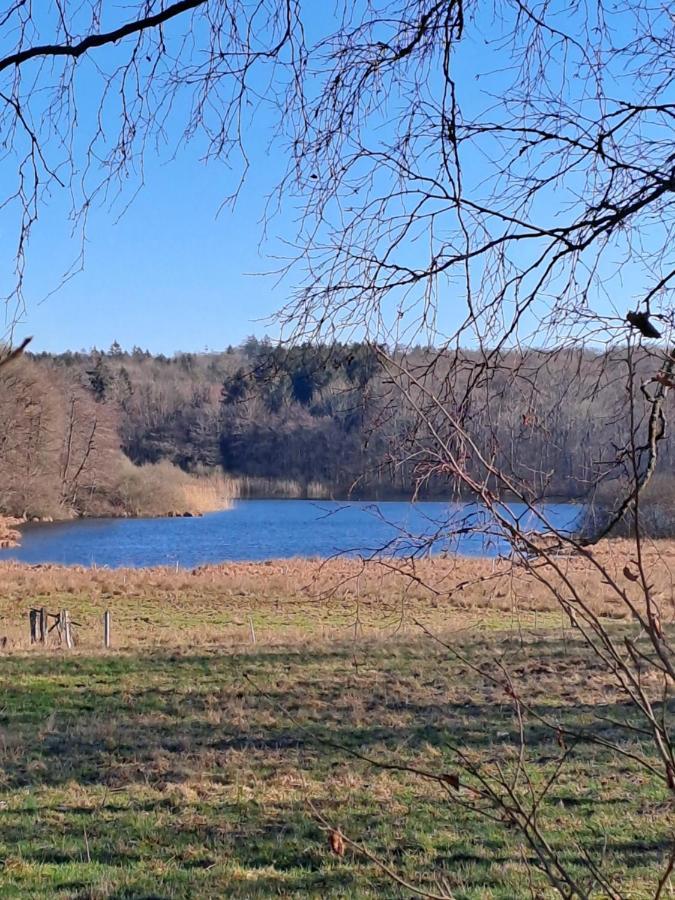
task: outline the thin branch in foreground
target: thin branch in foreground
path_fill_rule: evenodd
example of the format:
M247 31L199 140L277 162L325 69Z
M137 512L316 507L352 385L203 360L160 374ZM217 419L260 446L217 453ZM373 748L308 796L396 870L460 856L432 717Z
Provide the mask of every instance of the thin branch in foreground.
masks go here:
M376 856L363 845L349 838L343 831L332 826L319 811L311 799L306 795L306 802L319 822L321 828L330 834L338 833L346 845L375 864L379 868L395 883L414 894L427 900L454 900L454 896L450 893L436 894L412 884L404 879L393 869Z
M26 337L17 347L12 349L3 355L0 355L0 368L6 365L16 359L21 355L22 355L26 348L32 340L32 337Z
M47 57L68 57L76 59L91 49L117 42L128 36L157 27L184 13L195 9L205 4L208 0L179 0L179 1L154 14L127 23L109 32L92 34L75 44L48 44L35 46L17 52L0 59L0 72L12 66L18 66L32 59Z

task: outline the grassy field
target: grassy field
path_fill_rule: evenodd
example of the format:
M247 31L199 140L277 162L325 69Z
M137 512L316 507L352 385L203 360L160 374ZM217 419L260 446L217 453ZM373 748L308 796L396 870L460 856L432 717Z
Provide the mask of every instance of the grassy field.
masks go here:
M502 823L479 818L456 803L472 796L463 786L458 793L412 774L373 766L359 756L439 772L456 772L452 745L507 769L515 762L520 734L508 695L473 670L503 662L533 707L560 723L612 735L612 720L628 716L626 703L544 598L523 584L508 592L481 561L464 567L436 564L433 571L447 594L383 572L362 572L355 564L232 566L187 573L133 573L2 566L1 621L10 648L2 660L2 703L0 711L0 897L127 898L412 897L412 890L393 883L376 863L348 846L343 857L332 853L324 823L340 829L418 889L465 898L552 897L541 878L531 882L519 836ZM617 760L596 744L579 743L541 807L542 827L579 878L588 877L586 849L630 898L652 897L674 825L665 787L627 758ZM81 637L76 650L29 648L25 642L27 610L31 604L70 609ZM554 734L531 718L525 722L526 755L534 788L544 785L563 754ZM100 650L100 612L112 609L116 650ZM469 666L419 631L420 621L460 649ZM640 749L641 737L635 733L625 749Z

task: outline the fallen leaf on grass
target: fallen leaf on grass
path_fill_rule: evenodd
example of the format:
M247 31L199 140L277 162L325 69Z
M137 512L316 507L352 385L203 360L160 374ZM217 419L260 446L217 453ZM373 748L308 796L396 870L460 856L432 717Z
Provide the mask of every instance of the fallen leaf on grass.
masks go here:
M343 857L345 853L345 846L343 838L339 831L331 830L329 834L329 843L331 851L339 857Z
M559 725L556 730L556 739L558 744L563 750L567 749L565 740L564 731Z

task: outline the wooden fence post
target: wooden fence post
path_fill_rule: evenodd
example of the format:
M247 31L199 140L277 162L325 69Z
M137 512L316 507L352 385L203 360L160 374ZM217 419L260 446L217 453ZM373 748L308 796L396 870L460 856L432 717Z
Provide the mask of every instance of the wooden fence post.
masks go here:
M30 633L30 643L33 644L37 642L38 638L38 610L32 608L29 613Z
M104 633L104 646L109 649L111 645L111 615L110 610L105 610L103 619Z
M42 607L39 612L38 635L41 644L45 644L47 639L48 629L48 621L46 608Z
M62 610L60 614L60 623L62 636L68 649L72 649L73 645L70 617L68 610Z

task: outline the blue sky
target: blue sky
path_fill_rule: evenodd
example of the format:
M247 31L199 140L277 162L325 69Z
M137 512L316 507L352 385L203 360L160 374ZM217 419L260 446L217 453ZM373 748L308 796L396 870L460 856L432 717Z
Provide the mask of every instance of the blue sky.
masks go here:
M223 196L231 189L229 172L216 162L205 166L189 148L171 164L149 165L145 186L120 218L104 208L94 210L87 227L87 243L84 269L51 296L46 296L77 254L78 244L70 240L59 211L46 217L31 243L26 293L28 306L18 334L33 334L35 349L59 350L109 346L114 339L128 349L137 344L154 352L172 353L177 350L217 349L237 343L251 333L275 332L266 321L285 299L284 289L275 287L275 278L254 273L272 270L274 261L260 255L259 242L265 195L272 183L253 172L235 209L220 209Z
M291 288L268 273L278 267L279 241L293 233L292 209L278 216L261 250L262 226L266 200L285 168L278 147L270 151L273 121L271 110L259 107L246 127L246 145L251 167L235 208L222 204L239 180L240 170L217 161L205 164L203 139L177 145L189 109L186 103L177 108L165 148L158 155L152 147L146 151L143 188L136 194L137 183L131 178L124 194L112 204L96 203L88 215L84 269L63 283L63 277L79 254L80 238L73 236L68 192L56 188L44 201L29 243L24 291L25 308L14 331L14 340L31 333L34 351L108 347L115 340L129 349L135 344L155 352L173 353L178 350L220 349L238 343L250 335L276 334L272 316L285 302ZM76 160L80 161L98 112L100 83L95 66L111 69L128 56L122 47L89 52L78 65L76 80L81 137ZM16 209L0 212L0 288L7 293L14 284L13 269L17 222ZM0 192L8 194L18 165L5 157L0 168ZM111 105L105 125L112 133L118 124L116 99ZM128 7L107 7L121 22L129 17ZM53 34L44 5L35 15L44 15L44 37ZM188 18L173 26L174 35L181 35ZM12 305L6 312L5 331L15 312ZM102 24L102 30L120 23L114 18Z
M260 103L246 128L246 146L251 166L235 207L221 205L238 181L239 172L217 161L205 164L199 139L180 148L174 160L170 150L158 158L150 148L145 156L145 185L119 217L135 186L132 182L124 199L113 206L95 205L90 212L87 226L84 270L62 284L63 277L79 253L80 241L71 237L67 192L54 192L44 203L29 246L24 294L27 305L14 332L15 340L31 333L35 350L106 348L115 340L127 349L137 345L155 352L217 350L243 341L249 334L276 336L279 332L273 316L290 298L294 284L292 276L280 282L274 273L297 232L297 211L287 205L274 217L262 241L266 200L285 170L282 147L271 142L277 112ZM98 85L93 66L102 64L109 69L119 60L117 48L91 52L78 66L80 132L88 134L99 104ZM0 215L0 235L5 237L4 250L0 250L0 286L11 286L15 223ZM330 6L305 4L307 40L334 27Z
M268 121L260 122L261 142L236 208L222 207L222 198L232 190L234 174L219 162L203 163L195 146L184 146L175 160L168 161L148 156L144 186L121 216L119 203L111 210L104 205L92 209L86 231L85 268L50 295L78 254L79 241L71 238L65 205L57 198L44 210L29 247L26 289L27 307L16 335L33 334L35 349L57 350L108 346L115 340L129 348L136 344L156 352L172 353L177 350L217 349L239 342L250 334L275 333L268 320L285 299L287 289L275 286L277 278L260 274L272 271L276 262L259 247L266 196L273 187L279 161L269 160L262 139L268 132ZM286 224L281 217L275 224L282 235ZM274 249L273 236L266 244L267 253Z
M221 206L238 179L238 172L216 161L206 165L200 158L204 148L197 142L179 148L175 159L169 161L170 151L158 158L150 148L145 157L145 185L121 217L120 213L134 188L112 208L96 204L88 217L85 269L51 294L78 253L79 243L70 236L66 192L54 193L46 199L30 243L25 288L26 308L15 334L16 339L32 333L36 351L107 347L115 340L127 348L137 345L155 352L217 350L240 342L250 334L275 336L278 332L273 316L289 298L294 281L277 282L276 276L260 274L276 269L286 241L296 234L295 210L287 207L273 219L261 248L265 202L284 169L283 148L270 144L274 114L261 103L246 127L247 148L252 158L250 171L235 208ZM486 104L490 90L498 91L503 77L492 51L479 39L462 49L460 99ZM91 59L79 64L80 112L85 125L98 106L95 84L87 79L93 67L118 50L90 53ZM0 237L5 245L0 252L0 286L10 282L13 245L6 214L0 214ZM642 286L628 270L617 294L618 315ZM307 4L313 30L330 27L328 6ZM448 294L444 327L454 327L463 315ZM477 70L492 71L492 76L478 82L473 78ZM4 159L0 179L9 173Z

